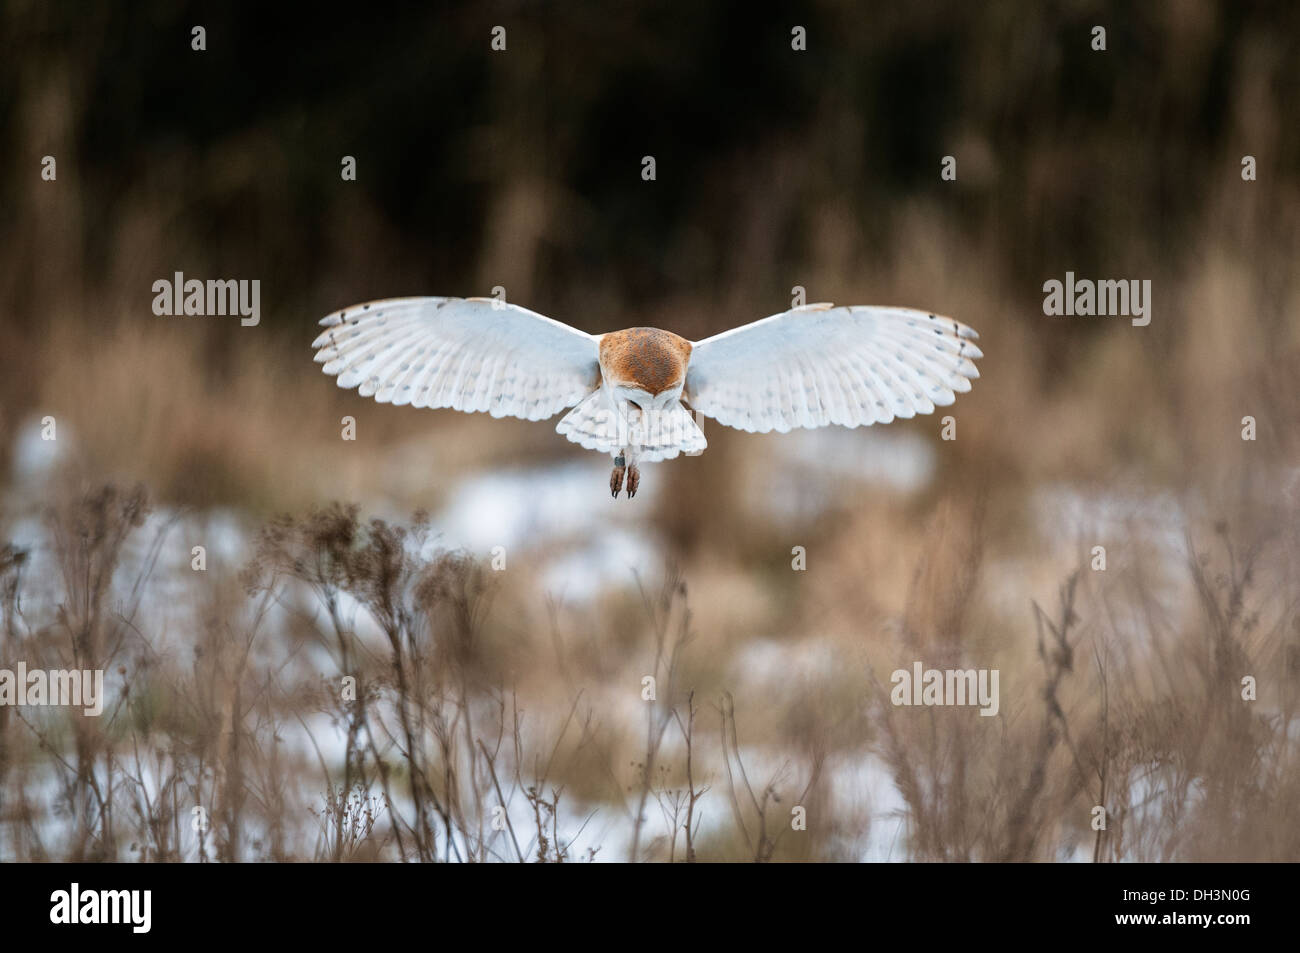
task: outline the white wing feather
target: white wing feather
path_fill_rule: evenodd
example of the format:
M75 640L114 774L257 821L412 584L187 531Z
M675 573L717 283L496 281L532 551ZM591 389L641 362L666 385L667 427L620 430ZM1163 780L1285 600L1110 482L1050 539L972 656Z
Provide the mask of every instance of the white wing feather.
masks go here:
M813 428L834 424L852 427L914 416L954 402L956 393L970 391L970 380L980 377L973 360L982 356L974 330L951 318L905 308L856 306L809 305L760 320L693 344L684 396L695 410L728 426L751 432L788 431L797 427Z
M425 297L381 300L346 308L319 321L326 329L313 343L316 361L345 388L359 387L359 393L382 403L489 413L493 417L512 416L530 420L544 419L579 402L597 386L599 375L597 338L517 306L488 299Z

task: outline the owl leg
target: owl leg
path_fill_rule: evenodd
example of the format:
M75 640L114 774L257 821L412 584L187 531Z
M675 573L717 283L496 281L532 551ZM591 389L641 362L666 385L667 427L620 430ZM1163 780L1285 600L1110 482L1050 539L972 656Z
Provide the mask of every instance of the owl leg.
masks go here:
M622 451L614 457L614 465L610 480L610 485L612 496L616 499L623 487L625 470L626 469L624 453ZM633 471L635 474L635 467Z
M627 476L627 495L630 500L635 496L639 486L639 469L636 462L636 448L634 447L629 449L628 455Z

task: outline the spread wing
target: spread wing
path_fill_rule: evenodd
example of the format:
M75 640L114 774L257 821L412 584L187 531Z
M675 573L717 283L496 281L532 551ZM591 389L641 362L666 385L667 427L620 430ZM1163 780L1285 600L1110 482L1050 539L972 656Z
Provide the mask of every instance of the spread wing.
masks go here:
M599 380L597 338L525 309L493 299L426 297L382 300L349 307L319 321L326 329L313 343L316 361L345 388L359 387L359 393L383 403L490 413L492 417L512 416L530 420L544 419L578 402L595 388Z
M833 424L852 427L914 416L954 402L956 393L970 391L970 380L980 376L973 359L984 356L974 342L977 332L951 318L905 308L854 306L808 305L728 331L694 344L687 375L685 397L695 410L725 425L752 432L788 431L796 427L813 428Z

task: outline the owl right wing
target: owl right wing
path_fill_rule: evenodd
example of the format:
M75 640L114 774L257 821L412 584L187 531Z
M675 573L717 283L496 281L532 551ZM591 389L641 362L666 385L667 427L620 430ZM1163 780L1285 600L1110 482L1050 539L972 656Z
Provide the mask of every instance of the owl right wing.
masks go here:
M314 340L315 361L344 388L359 387L359 393L383 403L487 413L494 417L512 416L530 420L545 419L585 398L599 382L597 338L523 308L494 299L424 297L381 300L345 308L319 321L327 329Z
M955 393L968 391L979 374L973 360L982 356L974 329L948 317L902 307L807 305L742 326L694 344L687 372L685 397L693 409L725 425L752 432L787 432L795 427L813 428L833 424L854 427L912 417L955 402Z

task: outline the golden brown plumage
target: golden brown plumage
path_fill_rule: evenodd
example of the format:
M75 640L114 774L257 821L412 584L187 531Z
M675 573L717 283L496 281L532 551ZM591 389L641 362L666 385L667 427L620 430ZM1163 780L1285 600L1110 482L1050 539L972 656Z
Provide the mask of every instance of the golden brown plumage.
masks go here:
M602 336L599 348L599 359L603 374L612 385L639 388L652 395L657 395L683 382L692 348L691 342L671 332L649 327L637 327L609 333Z

